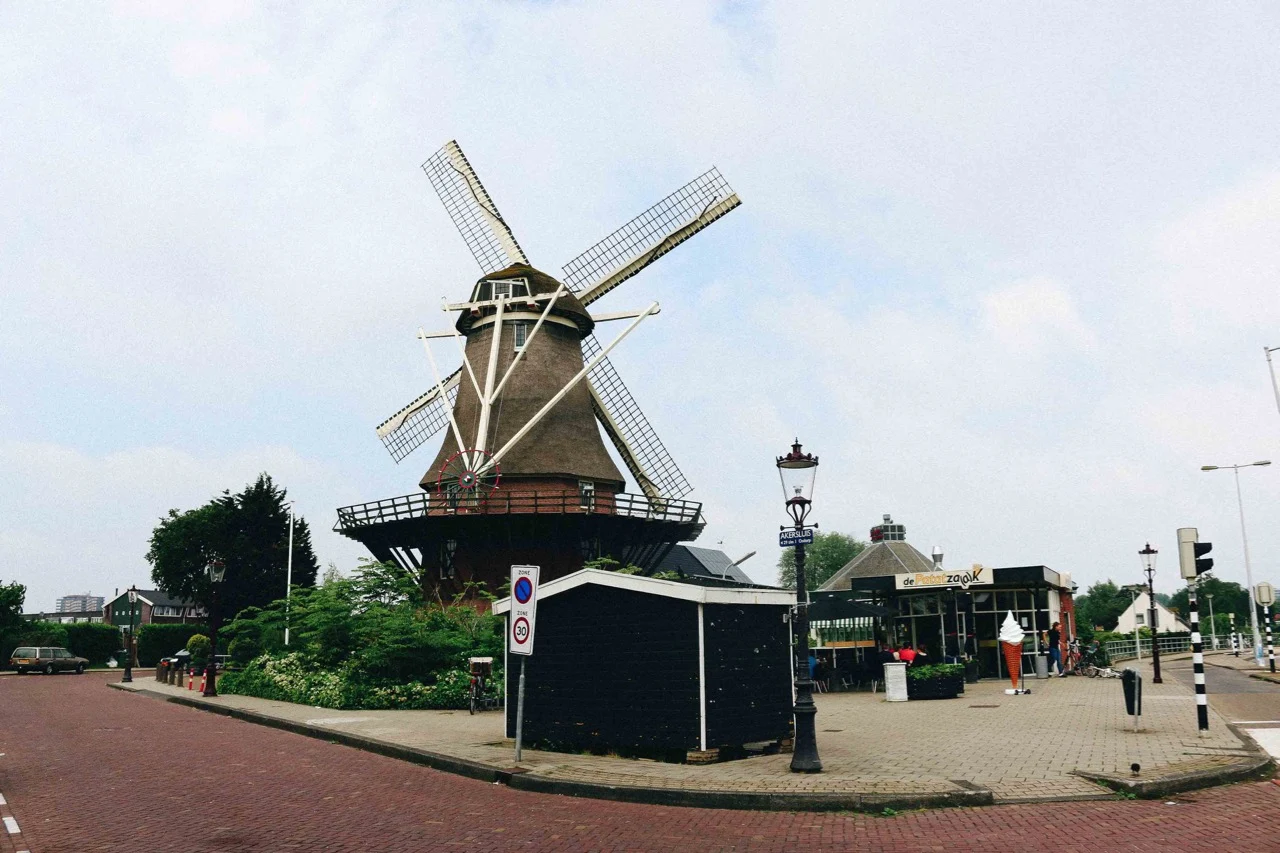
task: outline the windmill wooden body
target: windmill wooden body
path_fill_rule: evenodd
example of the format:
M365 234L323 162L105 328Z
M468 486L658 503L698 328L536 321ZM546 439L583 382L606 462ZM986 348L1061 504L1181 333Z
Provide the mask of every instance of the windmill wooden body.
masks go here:
M605 555L649 569L678 541L696 538L703 526L700 503L682 500L692 489L607 358L609 352L660 306L605 314L587 310L593 302L741 203L716 170L704 173L565 265L559 279L533 268L457 144L451 141L422 166L484 273L464 301L443 306L458 317L447 332L420 333L433 376L433 386L378 427L378 434L397 463L443 430L445 438L420 483L421 493L339 509L336 530L365 544L377 558L394 560L421 580L423 587L449 596L477 580L495 591L513 563L538 564L547 580L580 568L584 560ZM439 371L431 342L453 337L464 364L446 376ZM603 429L641 493L626 494L624 477L603 444ZM626 321L625 328L606 346L595 337L598 325Z

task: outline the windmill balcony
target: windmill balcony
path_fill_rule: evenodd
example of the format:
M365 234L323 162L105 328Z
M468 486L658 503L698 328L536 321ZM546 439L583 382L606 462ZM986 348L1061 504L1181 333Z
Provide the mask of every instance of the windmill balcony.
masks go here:
M701 503L677 500L652 501L644 495L599 493L585 504L579 491L568 490L508 491L498 490L483 496L467 498L432 492L423 492L340 508L334 530L343 533L366 526L431 517L527 515L534 514L613 516L700 526Z

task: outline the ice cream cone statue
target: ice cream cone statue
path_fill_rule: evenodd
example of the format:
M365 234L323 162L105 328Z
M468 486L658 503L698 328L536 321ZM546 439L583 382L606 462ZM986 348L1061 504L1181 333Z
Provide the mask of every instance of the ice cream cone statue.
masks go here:
M1006 618L1002 624L999 637L1004 655L1007 669L1014 689L1017 689L1021 672L1022 640L1024 632L1012 612L1008 610Z

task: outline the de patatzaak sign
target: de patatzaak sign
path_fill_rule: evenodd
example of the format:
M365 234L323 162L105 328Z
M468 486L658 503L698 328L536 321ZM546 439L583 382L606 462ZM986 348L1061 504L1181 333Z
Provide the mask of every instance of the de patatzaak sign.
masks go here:
M511 607L509 617L508 649L512 654L531 655L533 651L539 566L511 566Z

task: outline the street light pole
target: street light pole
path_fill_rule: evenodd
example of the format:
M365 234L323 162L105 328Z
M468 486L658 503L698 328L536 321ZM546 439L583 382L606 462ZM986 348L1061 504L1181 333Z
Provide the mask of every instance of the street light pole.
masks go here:
M1143 550L1139 552L1147 575L1147 581L1149 601L1149 613L1148 624L1152 634L1153 644L1152 648L1153 684L1162 684L1157 631L1157 612L1153 581L1155 568L1156 558L1158 551L1152 548L1148 542Z
M1214 595L1210 593L1206 593L1210 615L1210 634L1212 641L1212 647L1216 652L1218 644L1216 636L1216 626L1214 621L1213 608L1213 601Z
M795 563L796 603L795 616L792 621L795 677L794 730L793 752L790 767L791 772L817 773L822 770L816 742L816 708L812 695L812 680L809 667L809 641L808 596L805 569L805 550L802 542L795 545ZM805 530L805 519L809 511L818 462L818 457L801 452L801 445L797 438L788 454L776 458L788 514L792 517L794 530L799 534Z
M128 599L130 603L130 610L129 629L127 633L125 667L122 683L129 683L133 682L132 673L132 663L134 655L134 639L135 633L134 624L137 607L138 593L135 585L128 590Z
M1251 652L1255 662L1259 662L1258 650L1261 644L1261 635L1257 618L1257 606L1252 578L1251 567L1241 489L1239 478L1239 469L1243 467L1267 466L1271 464L1270 460L1262 460L1252 463L1223 466L1208 465L1200 467L1202 471L1208 471L1226 468L1232 469L1235 476L1235 481L1240 519L1246 576L1246 585L1248 590L1250 605L1250 621L1252 632L1252 648Z
M205 688L202 695L206 697L217 697L216 682L217 665L216 664L218 633L220 625L220 615L218 603L218 591L226 572L226 566L224 562L215 558L207 563L206 567L211 584L211 604L210 621L211 645L206 670Z
M1280 350L1280 347L1264 347L1264 352L1267 362L1278 411L1280 411L1280 386L1277 382L1274 366L1272 362L1271 353Z
M290 513L289 518L288 552L287 557L286 604L286 620L284 634L284 645L289 646L290 630L290 604L293 549L294 525L295 518L294 511L294 501L289 501L289 508Z

